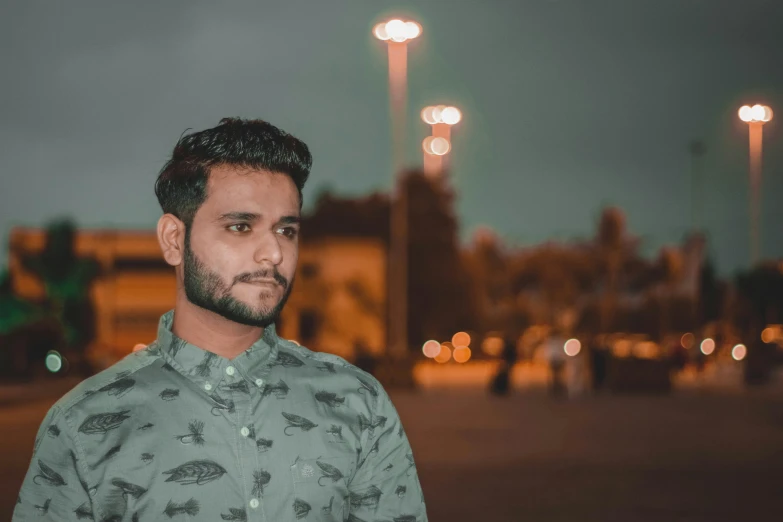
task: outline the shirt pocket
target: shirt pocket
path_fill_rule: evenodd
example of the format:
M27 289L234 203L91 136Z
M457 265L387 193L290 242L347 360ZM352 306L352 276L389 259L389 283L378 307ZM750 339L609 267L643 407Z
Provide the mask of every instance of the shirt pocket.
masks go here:
M298 521L317 521L322 522L343 521L348 515L347 507L348 491L346 478L351 463L349 458L341 457L319 458L299 458L291 467L291 477L295 494L291 520Z

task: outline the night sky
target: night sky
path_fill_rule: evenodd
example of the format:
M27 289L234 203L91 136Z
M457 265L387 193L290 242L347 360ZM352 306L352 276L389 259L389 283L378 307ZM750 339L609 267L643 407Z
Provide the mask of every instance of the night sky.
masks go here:
M690 225L688 141L701 138L706 146L699 192L713 255L721 273L728 274L748 264L747 126L737 119L737 108L746 103L767 103L776 111L776 119L765 127L763 230L763 256L783 258L783 131L783 3L778 0L513 0L389 2L377 0L288 2L166 2L5 2L0 15L0 52L3 66L0 105L0 227L3 256L11 225L42 225L52 218L69 214L83 227L152 228L160 214L153 190L154 179L183 130L213 127L224 116L261 117L307 141L314 155L314 167L306 195L306 208L325 187L348 196L388 189L392 180L385 47L370 35L373 24L392 14L416 18L424 33L409 49L409 163L421 162L420 141L430 131L417 114L424 105L442 103L462 107L465 120L453 131L452 182L458 193L457 209L465 241L478 226L491 226L512 245L529 245L549 239L565 240L592 235L601 206L618 205L626 211L631 232L642 237L646 255L680 240Z

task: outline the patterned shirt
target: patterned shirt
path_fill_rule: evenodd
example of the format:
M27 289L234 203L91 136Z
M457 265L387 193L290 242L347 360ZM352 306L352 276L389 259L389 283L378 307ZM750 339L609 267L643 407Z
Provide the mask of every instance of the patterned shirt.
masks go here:
M280 522L297 521L356 521L421 522L427 520L423 495L409 443L393 404L377 380L337 356L311 351L278 337L271 326L265 329L263 337L242 354L230 360L187 343L171 333L172 310L161 318L156 342L76 386L49 410L38 432L33 457L18 498L13 521L85 520L121 522L215 520Z

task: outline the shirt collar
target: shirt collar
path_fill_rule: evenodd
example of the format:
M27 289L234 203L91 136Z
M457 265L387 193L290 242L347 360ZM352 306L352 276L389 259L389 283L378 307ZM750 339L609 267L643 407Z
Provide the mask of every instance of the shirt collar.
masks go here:
M163 315L159 321L157 341L162 356L170 367L189 378L207 390L216 390L222 384L226 386L239 382L244 378L258 385L268 375L271 363L276 360L278 353L278 338L274 324L265 327L262 337L233 360L202 349L179 338L171 330L174 314L174 309Z

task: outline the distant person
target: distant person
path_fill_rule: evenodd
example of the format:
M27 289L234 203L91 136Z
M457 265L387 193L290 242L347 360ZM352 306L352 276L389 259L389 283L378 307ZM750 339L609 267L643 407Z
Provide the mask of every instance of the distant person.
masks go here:
M511 372L517 360L517 353L516 346L513 340L508 337L503 337L503 346L501 354L501 362L499 366L498 371L491 382L490 391L496 395L508 395L510 391Z
M15 522L88 520L101 521L219 520L280 521L309 520L428 520L410 444L387 393L375 378L333 355L313 352L277 336L274 325L291 291L297 263L302 189L311 169L311 156L306 144L262 120L223 119L217 127L182 136L154 186L163 211L156 230L165 261L177 272L176 308L161 317L157 340L76 387L51 408L38 431L33 457L12 517Z
M565 369L566 355L564 348L566 339L559 331L555 331L546 342L545 347L545 353L550 369L550 393L554 396L562 396L566 393L564 370Z

